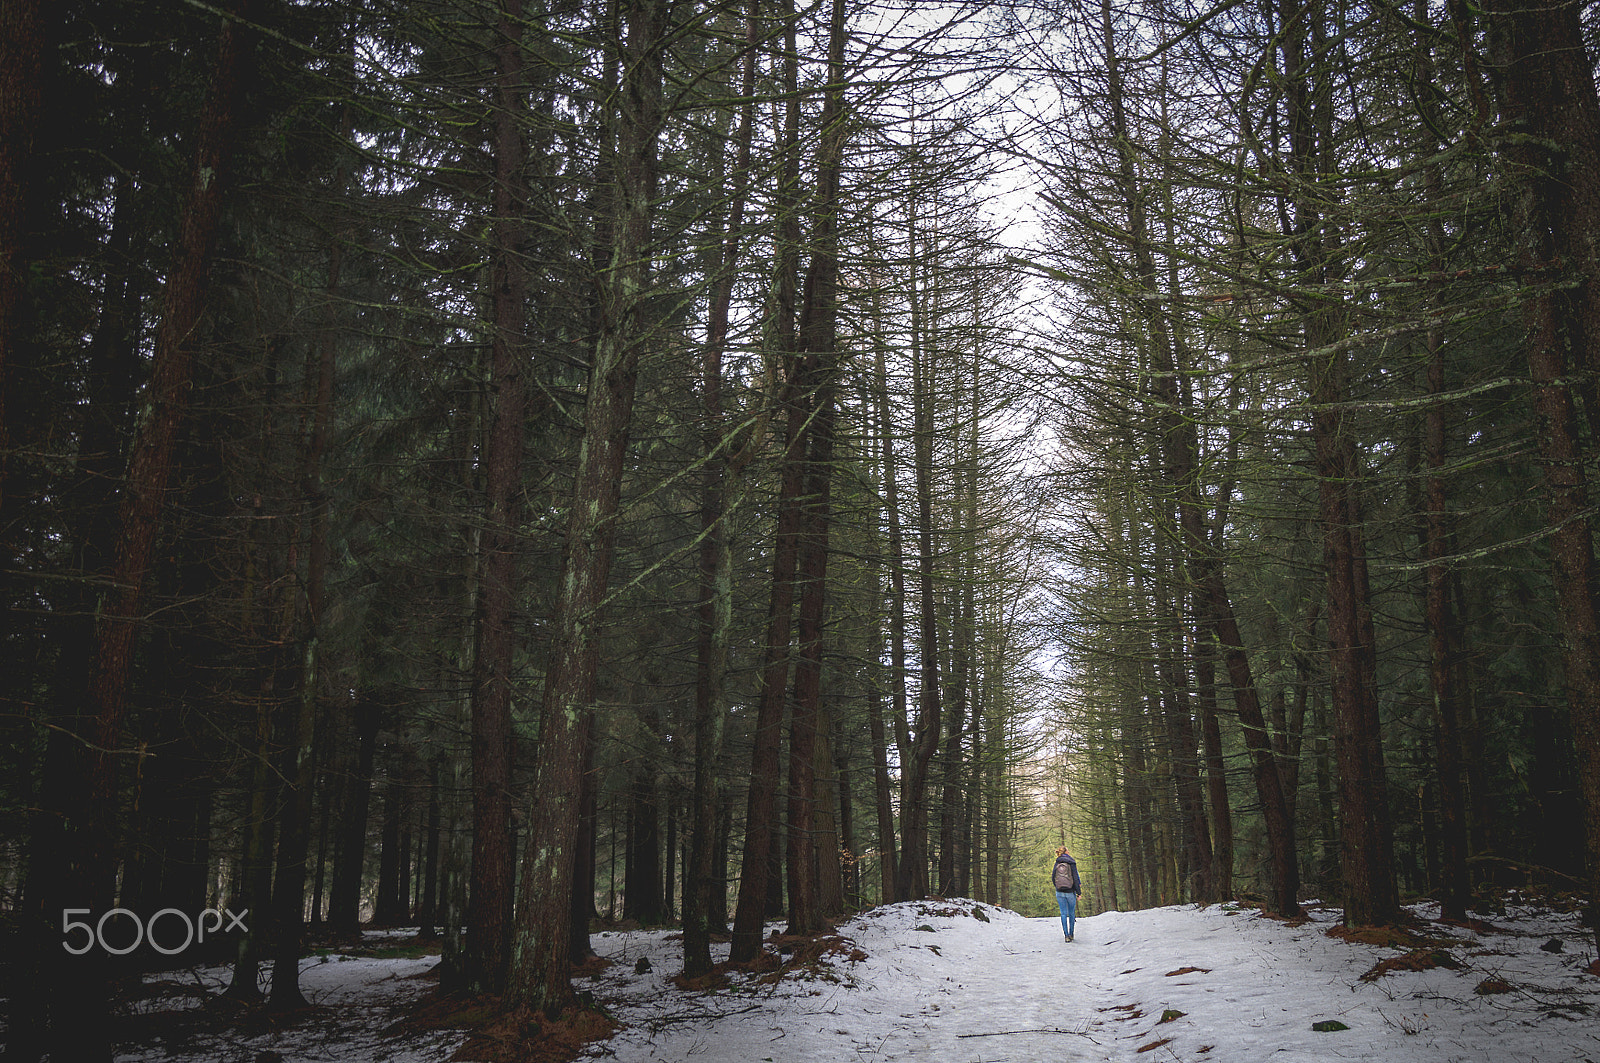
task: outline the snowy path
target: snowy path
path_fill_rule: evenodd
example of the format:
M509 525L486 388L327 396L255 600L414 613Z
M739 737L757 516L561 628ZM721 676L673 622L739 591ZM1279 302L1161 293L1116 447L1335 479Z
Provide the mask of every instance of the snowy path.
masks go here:
M855 963L837 956L838 982L830 981L828 968L751 992L736 991L702 999L703 1009L728 1016L711 1022L662 1025L658 1016L648 1014L662 999L638 1003L648 1013L636 1016L629 1007L615 1008L629 1023L643 1019L642 1027L624 1032L605 1046L622 1063L650 1060L756 1061L909 1060L1041 1060L1051 1058L1099 1058L1083 1035L1095 1017L1092 996L1071 989L1066 960L1103 968L1105 951L1063 942L1058 920L1027 920L1013 913L972 904L934 901L875 910L840 929L869 956ZM668 951L655 966L674 971L677 958ZM967 913L977 908L990 918L986 924ZM764 1006L746 1011L752 997Z
M1593 1063L1600 1060L1600 980L1581 969L1588 962L1572 916L1514 912L1499 920L1508 933L1463 938L1451 951L1466 967L1404 972L1365 982L1362 973L1403 951L1349 943L1326 936L1338 913L1324 910L1301 927L1263 918L1253 910L1182 907L1080 918L1075 943L1064 943L1057 919L1029 919L1005 910L982 908L988 923L973 917L974 901L928 901L874 910L840 928L868 957L852 963L840 955L768 985L745 982L715 994L686 995L665 984L679 966L678 943L659 933L597 935L596 948L617 961L593 989L630 1028L592 1052L621 1062L816 1063L857 1060L932 1063L1034 1063L1042 1060L1291 1063L1384 1059L1387 1063ZM1479 995L1474 988L1491 975L1515 987L1505 994ZM1566 954L1544 953L1538 946L1555 934L1567 934ZM1339 1021L1348 1029L1317 1033L1312 1024ZM654 971L639 976L632 967L644 955Z

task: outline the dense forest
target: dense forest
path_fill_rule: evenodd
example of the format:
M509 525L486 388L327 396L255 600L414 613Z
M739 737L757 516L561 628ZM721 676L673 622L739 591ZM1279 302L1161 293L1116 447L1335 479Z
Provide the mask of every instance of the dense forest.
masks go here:
M303 1007L296 966L312 936L410 924L440 938L443 987L554 1015L575 1003L570 974L600 925L681 923L684 973L711 971L713 938L756 962L771 919L798 936L877 903L943 894L1048 913L1052 847L1077 853L1093 910L1247 898L1284 917L1319 897L1359 926L1399 921L1403 899L1434 895L1451 919L1509 886L1595 899L1600 868L1600 603L1588 476L1600 471L1600 18L1576 1L1044 0L959 5L890 0L0 0L0 935L8 1059L108 1059L104 1017L125 972L205 950L234 966L229 997L271 1010Z

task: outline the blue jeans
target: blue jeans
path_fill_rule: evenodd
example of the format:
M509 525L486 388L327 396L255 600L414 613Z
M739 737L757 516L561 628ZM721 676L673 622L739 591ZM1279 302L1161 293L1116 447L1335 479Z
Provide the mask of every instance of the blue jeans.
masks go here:
M1070 937L1074 934L1077 902L1078 898L1075 893L1058 891L1056 895L1058 900L1064 934Z

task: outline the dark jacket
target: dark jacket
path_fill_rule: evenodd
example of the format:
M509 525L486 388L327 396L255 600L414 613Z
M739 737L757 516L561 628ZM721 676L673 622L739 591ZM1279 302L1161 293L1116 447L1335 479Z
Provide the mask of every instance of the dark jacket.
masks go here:
M1052 869L1052 883L1059 883L1063 881L1070 881L1070 886L1056 885L1057 892L1071 892L1075 894L1081 894L1081 881L1075 860L1069 854L1063 854L1057 858ZM1059 872L1062 864L1068 865L1069 875Z

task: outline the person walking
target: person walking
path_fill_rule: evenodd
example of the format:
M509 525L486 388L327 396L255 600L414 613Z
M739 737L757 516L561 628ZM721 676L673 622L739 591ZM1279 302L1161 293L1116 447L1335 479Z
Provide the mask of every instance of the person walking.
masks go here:
M1081 894L1081 880L1075 859L1071 856L1066 847L1057 848L1055 863L1052 870L1052 878L1060 912L1065 942L1074 941L1076 911L1078 898Z

